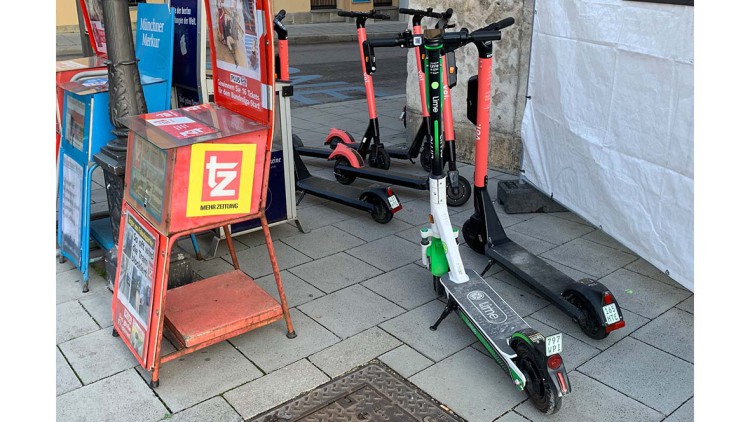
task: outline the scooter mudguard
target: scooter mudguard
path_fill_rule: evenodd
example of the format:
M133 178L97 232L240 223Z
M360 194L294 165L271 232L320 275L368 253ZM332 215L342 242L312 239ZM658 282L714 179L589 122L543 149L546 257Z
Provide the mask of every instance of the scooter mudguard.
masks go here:
M426 250L426 255L429 259L429 268L433 276L440 277L448 273L450 269L449 266L446 255L446 249L441 239L433 237L430 242Z
M329 146L334 138L340 138L344 143L349 144L354 144L355 142L354 138L347 131L335 128L331 128L328 135L326 137L324 144Z
M345 145L339 142L330 154L327 160L335 160L339 157L345 158L350 166L356 168L360 168L364 167L365 163L361 156L356 150Z
M513 334L510 341L510 345L515 348L516 343L520 341L524 341L533 347L535 351L536 365L540 368L546 368L548 375L556 389L556 394L558 397L569 394L572 391L567 372L561 357L559 365L556 369L551 369L548 364L548 358L546 355L546 339L542 334L531 328L524 328Z
M603 310L605 293L609 292L612 296L612 303L614 303L623 326L624 326L624 319L623 314L616 299L609 289L601 283L592 279L586 278L570 283L563 292L563 297L567 297L572 290L578 293L594 305L594 309L599 323L602 327L608 326Z

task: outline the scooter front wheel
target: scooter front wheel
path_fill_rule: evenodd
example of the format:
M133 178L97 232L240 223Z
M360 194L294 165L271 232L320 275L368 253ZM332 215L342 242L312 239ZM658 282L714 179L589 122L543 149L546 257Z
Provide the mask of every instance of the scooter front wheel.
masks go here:
M456 193L453 192L453 188L449 183L446 187L447 192L446 201L448 206L456 207L464 205L469 199L471 195L471 185L469 181L462 176L458 176L458 192Z
M540 368L536 358L534 348L524 341L519 341L514 344L514 349L517 353L516 364L523 373L527 381L524 389L532 403L537 409L543 413L550 415L559 411L562 405L562 398L558 396L556 389L552 381L548 377L546 368Z
M373 156L372 154L369 159L369 163L371 167L386 170L390 169L391 162L390 157L384 148L378 148Z

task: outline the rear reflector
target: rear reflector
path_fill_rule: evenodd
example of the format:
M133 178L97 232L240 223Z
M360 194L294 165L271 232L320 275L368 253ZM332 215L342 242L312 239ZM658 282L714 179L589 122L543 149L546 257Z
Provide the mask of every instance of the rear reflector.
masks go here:
M613 331L617 329L623 328L625 325L625 321L621 319L621 320L605 327L605 331L608 333Z
M562 394L567 394L568 387L567 386L564 380L563 374L559 372L556 374L561 387L561 390Z
M562 357L558 354L554 354L550 356L549 357L547 363L548 367L553 370L557 369L561 366L562 362Z
M613 303L614 299L613 296L610 291L607 291L603 293L603 301L605 305L609 305L609 304Z

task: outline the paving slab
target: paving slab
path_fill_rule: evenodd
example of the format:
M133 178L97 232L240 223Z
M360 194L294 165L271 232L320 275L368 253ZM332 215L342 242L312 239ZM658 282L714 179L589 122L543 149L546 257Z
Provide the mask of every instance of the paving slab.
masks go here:
M384 271L390 271L422 258L420 248L414 244L394 235L391 235L386 237L373 241L349 250L347 253Z
M659 349L681 358L694 364L694 318L692 314L675 308L673 308L656 318L633 333L633 337Z
M578 368L579 371L666 415L671 413L693 396L694 374L693 365L637 340L627 337Z
M497 422L528 422L528 419L525 418L514 411L510 411L494 421Z
M403 209L394 214L394 218L402 221L412 226L416 226L420 227L428 225L428 216L430 212L430 206L429 202L420 200L413 200L403 204Z
M199 260L192 259L190 266L193 272L203 279L226 273L235 270L231 262L231 257L227 256L226 260L221 258L215 258Z
M419 265L412 263L372 278L361 283L364 286L407 310L413 309L430 301L436 298L437 294L433 288L432 281L432 275L427 269Z
M692 398L689 400L674 412L665 419L664 422L691 422L695 420L694 415L694 399Z
M382 271L346 253L342 252L327 257L314 260L291 269L289 271L305 280L313 286L327 293L332 292L379 275Z
M485 277L485 280L506 302L512 308L523 318L551 304L546 299L531 291L520 289L504 282L499 279L496 275Z
M312 389L328 381L329 377L305 359L304 359L227 392L223 395L227 401L246 419L268 410Z
M625 268L631 271L638 273L669 285L675 287L685 290L689 290L674 280L666 274L642 258L639 259L626 266Z
M376 222L368 215L363 215L359 217L334 223L333 225L355 236L368 242L385 237L410 228L413 227L409 224L394 218L388 224L381 224Z
M692 314L694 314L694 295L691 295L690 297L679 303L676 307Z
M609 235L600 229L597 229L583 236L584 239L615 249L619 250L623 252L628 253L632 255L637 255L637 254Z
M210 399L178 413L172 415L167 419L171 422L243 422L242 418L222 397L218 396Z
M269 228L274 245L279 240L287 238L301 233L297 227L293 222L280 223ZM262 230L255 230L255 231L248 233L237 238L238 241L249 247L252 247L265 244L265 237Z
M345 251L365 243L363 240L333 226L326 226L307 233L299 234L285 238L283 242L310 257L314 259L318 259L332 255L342 251Z
M579 238L544 253L544 257L567 266L592 275L596 278L601 278L630 263L638 259L637 256L632 255L583 239Z
M397 372L402 376L406 378L410 377L420 371L432 365L433 362L407 345L404 344L384 354L379 357L379 360Z
M526 395L516 389L510 379L495 361L470 346L409 378L411 382L467 420L474 422L492 421L508 411L526 399Z
M591 223L586 220L573 212L568 211L566 212L561 212L551 213L549 214L558 218L565 219L579 224L588 225L594 227Z
M570 335L563 334L562 343L563 350L561 355L563 358L566 369L569 373L601 352L600 350ZM532 318L526 319L530 326L545 336L551 336L561 331Z
M287 270L280 271L280 273L288 305L291 308L310 301L325 294ZM254 280L257 284L278 301L280 301L275 277L272 273Z
M519 245L531 253L538 256L558 246L553 243L533 237L517 232L512 228L508 228L506 231L506 235L512 240Z
M95 331L100 328L80 304L78 301L70 301L56 305L56 343L58 344Z
M272 274L272 267L267 247L265 244L237 252L237 258L241 269L252 278L258 278L267 275ZM281 242L274 242L274 249L277 262L280 271L311 261L309 257L299 252L293 248Z
M113 326L112 317L112 307L113 293L107 289L101 289L94 292L90 292L78 301L101 328Z
M634 272L624 269L620 269L601 279L600 282L607 286L613 293L621 307L643 316L653 319L670 309L691 295L690 291L670 286Z
M324 204L305 207L298 209L298 217L301 222L303 227L306 231L310 231L338 222L347 220L354 217L336 210L332 207L333 203L329 202ZM356 217L362 214L359 210L358 213L355 217ZM306 195L304 201L311 195ZM333 177L333 173L330 169L331 177Z
M333 378L343 374L358 366L366 363L382 354L395 348L402 344L399 340L377 327L373 327L319 352L309 357L310 362L325 372L329 377Z
M476 339L469 328L463 323L455 312L445 318L436 331L428 329L439 317L445 307L444 303L437 299L401 315L380 325L380 327L433 361L439 361L472 344Z
M306 314L342 339L349 337L405 312L402 308L398 306L360 285L356 284L302 305L298 308Z
M76 389L82 386L82 384L66 360L64 356L60 353L59 349L56 349L56 396L60 395Z
M210 248L215 238L218 238L214 231L210 231L196 235L196 239L203 256L208 260L212 260L216 258L225 256L229 257L230 252L227 243L226 239L222 239L218 240L218 245L215 253L211 256L207 256L207 252ZM189 236L182 236L177 242L178 246L191 258L195 259L195 249ZM232 238L234 247L236 251L246 250L248 246L239 240L249 235L237 235Z
M134 369L130 369L57 397L56 408L56 419L62 421L107 421L118 422L143 421L141 422L158 421L170 413Z
M593 227L581 224L564 219L558 218L548 214L540 214L535 217L517 224L513 226L513 231L558 245L566 243L576 238L581 237L595 230Z
M112 336L112 328L105 328L60 344L60 349L78 375L82 382L86 385L127 369L135 367L138 363L132 353L119 337Z
M288 339L285 320L281 320L231 339L230 342L265 373L269 373L293 362L297 361L313 354L340 341L338 337L317 323L297 309L290 309L291 318L297 337L293 339Z
M530 401L526 401L515 409L519 413L530 420L536 422L548 421L553 422L575 422L586 421L609 422L630 422L634 421L645 422L651 421L656 422L663 418L662 414L627 396L577 371L568 372L572 393L564 397L561 409L554 415L544 415L536 409Z
M56 275L60 276L58 275L61 273L76 269L75 268L75 266L70 260L66 259L64 262L60 263L58 257L59 259L59 253L58 251L56 258L55 263L56 261ZM59 252L59 247L58 250Z
M76 268L56 274L56 303L58 304L72 300L76 300L103 289L107 289L108 284L106 280L100 276L91 267L89 271L89 292L85 293L82 292L82 273Z
M253 364L228 342L224 341L186 355L161 366L159 376L159 387L154 390L168 407L175 413L264 375Z
M549 306L534 313L530 317L534 319L550 326L589 345L602 350L606 349L624 338L637 329L649 322L649 319L633 313L625 309L622 309L622 315L626 323L625 327L616 330L610 333L606 338L599 340L590 338L582 331L577 323L573 322L572 318L554 306Z

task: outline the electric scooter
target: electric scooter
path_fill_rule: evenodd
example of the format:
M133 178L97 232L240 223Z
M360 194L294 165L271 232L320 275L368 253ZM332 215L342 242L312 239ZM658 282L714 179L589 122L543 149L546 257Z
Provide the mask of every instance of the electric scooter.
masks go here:
M625 326L622 312L612 292L600 282L590 279L575 280L519 245L508 237L497 215L486 187L488 158L492 52L492 41L474 42L478 50L478 74L469 79L467 93L467 117L476 127L476 163L474 179L474 213L463 225L463 236L471 250L488 256L489 262L482 274L483 275L497 262L573 319L587 336L596 339L604 339L611 332Z
M424 38L413 36L415 46L423 42L427 53L426 64L426 82L430 115L429 137L431 154L430 191L430 227L421 229L421 245L422 261L432 273L434 286L441 286L448 299L445 309L430 330L436 330L440 323L454 310L505 372L509 375L518 389L526 392L534 406L544 413L551 414L560 410L563 396L570 393L570 383L560 354L562 350L562 333L546 337L529 326L476 271L465 269L460 255L457 238L459 233L452 226L445 201L446 176L441 155L444 149L442 121L443 87L441 52L443 48L454 48L471 43L491 42L500 38L499 30L512 24L513 18L508 18L490 27L471 33L465 30L448 34L439 28L425 31Z
M315 196L368 212L377 223L385 224L392 220L393 214L401 210L402 206L397 196L391 187L376 186L362 191L353 187L343 186L331 180L312 176L302 160L298 151L294 147L293 156L295 167L295 186L297 190L303 192L302 196L297 200L298 204L307 193ZM278 38L278 53L276 57L275 75L277 79L289 81L288 57L288 33L285 26L281 22L287 13L282 9L275 16L273 22ZM291 96L293 92L290 84L288 89L282 88L282 96Z
M299 139L293 137L295 151L301 156L312 156L335 161L334 174L337 181L345 186L352 183L359 177L370 180L418 190L428 190L429 186L428 178L424 176L415 176L373 167L370 161L370 167L365 166L364 154L371 150L371 146L378 144L377 151L384 151L378 137L379 128L375 109L374 90L371 79L365 74L365 84L368 89L368 107L372 113L367 133L374 134L372 138L376 143L368 144L370 138L366 137L367 141L363 141L359 148L353 148L346 143L337 141L333 151L323 148L312 148L304 147ZM448 200L448 206L461 206L468 202L471 195L471 185L467 179L459 176L456 170L449 185ZM373 16L380 17L374 11L366 12L342 12L338 15L352 17L357 17L359 38L363 41L359 51L372 51L364 31L364 24L367 19ZM285 29L275 24L280 46L286 39ZM285 67L283 63L287 63L288 69L288 60L285 56L286 50L280 47L279 60L281 69ZM363 55L363 63L367 62L371 64L370 72L375 71L374 55L367 56ZM333 134L339 129L332 129ZM452 165L455 170L455 161Z

